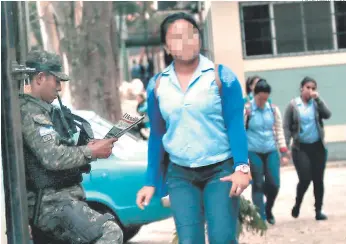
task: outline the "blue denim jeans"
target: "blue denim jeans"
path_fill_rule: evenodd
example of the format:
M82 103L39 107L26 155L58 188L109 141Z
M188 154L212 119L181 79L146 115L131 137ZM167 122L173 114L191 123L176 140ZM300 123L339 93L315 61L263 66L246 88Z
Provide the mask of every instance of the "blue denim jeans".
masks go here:
M184 167L171 163L168 167L167 175L168 191L170 198L172 211L179 239L180 244L205 244L205 222L207 222L207 227L209 242L211 244L237 244L237 223L239 211L239 197L230 197L231 182L221 182L219 178L229 175L233 173L233 160L229 159L219 163L207 166L196 168L192 168Z
M261 216L265 221L266 217L266 210L271 212L280 187L280 159L278 151L274 151L272 152L263 154L261 153L249 152L249 157L253 181L252 190L252 198L253 202L257 207ZM264 206L264 194L266 197L266 206Z

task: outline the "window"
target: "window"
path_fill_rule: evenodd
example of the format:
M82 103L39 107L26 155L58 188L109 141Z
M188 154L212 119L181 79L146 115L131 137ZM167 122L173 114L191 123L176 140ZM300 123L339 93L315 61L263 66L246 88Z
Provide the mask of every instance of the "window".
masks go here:
M322 1L317 2L289 2L241 3L241 8L244 54L246 56L269 55L283 55L308 52L330 50L336 50L346 48L346 2L332 1L334 2Z
M346 48L346 2L334 2L335 10L335 19L336 23L337 39L338 47L341 48Z
M327 2L318 1L320 2L305 2L302 4L303 10L303 15L306 32L307 51L328 50L333 49L333 42L332 25L330 7L330 3L326 1Z
M304 39L302 34L303 32L303 27L301 15L301 3L291 3L289 4L277 4L273 6L273 10L274 14L275 22L276 42L277 46L277 53L303 52L304 50Z
M260 6L248 6L243 8L244 29L246 50L246 55L248 56L266 54L272 54L271 34L270 25L269 10L268 5L262 5Z

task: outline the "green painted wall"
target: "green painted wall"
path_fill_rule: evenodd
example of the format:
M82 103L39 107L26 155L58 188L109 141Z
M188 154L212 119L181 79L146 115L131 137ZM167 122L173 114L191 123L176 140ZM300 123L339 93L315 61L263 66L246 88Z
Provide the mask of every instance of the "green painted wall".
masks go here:
M318 90L321 96L326 102L332 113L332 118L326 121L326 125L346 124L346 65L335 65L331 66L307 67L279 70L274 70L255 72L246 72L244 76L258 75L266 79L272 87L272 100L274 104L278 105L282 113L283 113L291 98L299 95L300 81L306 76L314 78L318 84Z

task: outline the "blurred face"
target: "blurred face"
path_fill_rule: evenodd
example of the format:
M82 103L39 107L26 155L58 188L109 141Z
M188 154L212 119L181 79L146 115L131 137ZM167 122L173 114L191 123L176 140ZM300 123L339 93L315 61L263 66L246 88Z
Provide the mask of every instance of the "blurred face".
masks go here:
M177 20L171 24L168 28L166 35L166 49L176 60L183 61L187 62L195 60L198 56L200 51L200 37L197 29L194 28L192 24L185 20Z
M58 94L61 90L61 85L60 81L56 76L48 74L42 72L40 73L39 73L37 77L36 82L38 89L39 95L41 99L49 103L51 103L56 99Z
M255 101L257 106L260 108L264 108L265 105L268 100L270 94L265 92L260 92L254 96Z
M317 88L315 83L313 82L308 82L306 83L305 83L303 87L301 89L301 95L303 99L307 100L307 101L311 99L311 93L315 91L316 91Z

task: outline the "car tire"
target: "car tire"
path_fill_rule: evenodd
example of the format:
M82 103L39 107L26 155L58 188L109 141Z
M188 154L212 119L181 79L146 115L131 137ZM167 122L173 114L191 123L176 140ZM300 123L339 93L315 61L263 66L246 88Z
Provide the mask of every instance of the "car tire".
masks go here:
M119 219L113 211L106 206L103 205L99 203L92 202L88 202L89 207L102 214L108 213L112 215L113 216L115 221L121 229L123 233L123 243L125 243L127 242L135 236L139 231L141 227L139 224L139 226L135 226L125 227L123 226Z
M131 239L136 235L137 235L140 230L141 226L131 226L133 227L129 227L125 228L127 227L123 228L125 227L122 228L124 237L124 243L128 242Z

